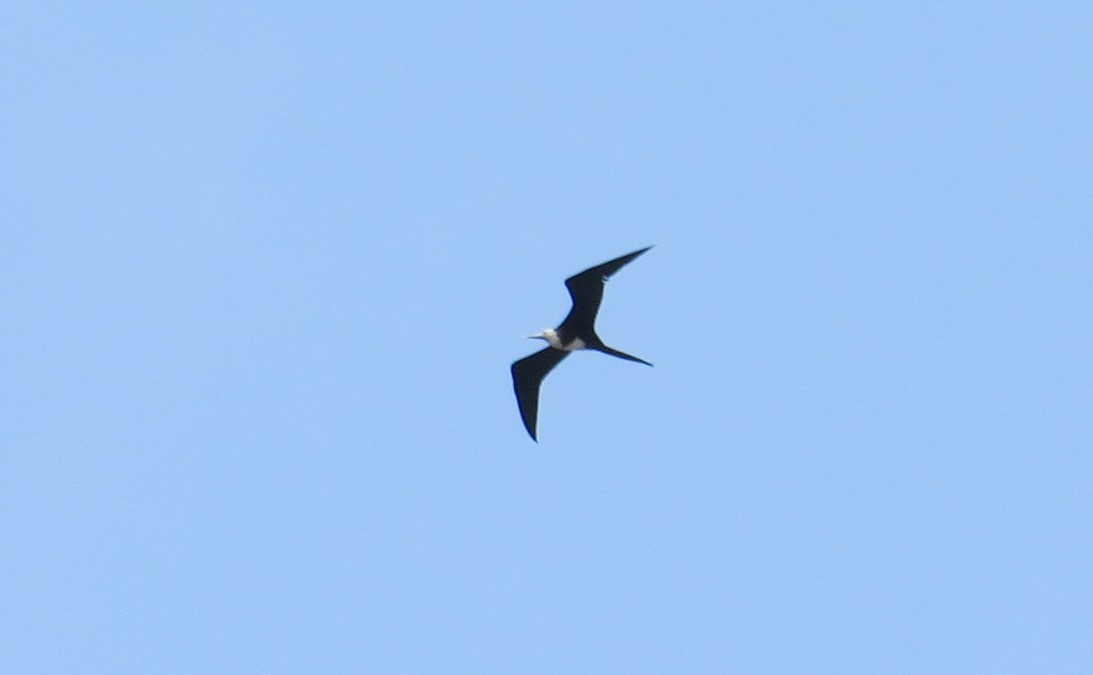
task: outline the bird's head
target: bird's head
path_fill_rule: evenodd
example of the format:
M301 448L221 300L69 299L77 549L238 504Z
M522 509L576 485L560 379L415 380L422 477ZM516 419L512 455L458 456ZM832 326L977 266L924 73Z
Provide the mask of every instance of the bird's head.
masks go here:
M525 336L529 339L541 339L552 345L560 344L560 341L555 330L553 329L548 329L536 334Z

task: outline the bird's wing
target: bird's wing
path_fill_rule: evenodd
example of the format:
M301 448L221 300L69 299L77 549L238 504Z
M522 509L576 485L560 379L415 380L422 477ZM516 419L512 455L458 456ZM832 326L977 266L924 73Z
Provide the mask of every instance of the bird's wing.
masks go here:
M562 325L573 323L584 331L592 328L601 303L604 289L604 282L624 266L651 248L650 246L619 257L581 272L566 279L565 283L571 297L573 306L570 312L563 321Z
M550 346L540 351L513 363L511 367L514 389L523 423L531 438L537 441L536 431L539 395L541 382L548 373L570 353Z

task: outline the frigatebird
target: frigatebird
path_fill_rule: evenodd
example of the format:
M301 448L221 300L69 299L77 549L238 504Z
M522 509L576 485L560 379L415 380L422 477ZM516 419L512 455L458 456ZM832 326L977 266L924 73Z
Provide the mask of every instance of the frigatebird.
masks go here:
M624 359L652 366L649 362L607 346L595 333L595 320L600 307L606 281L624 266L651 248L649 246L588 269L566 279L565 283L572 300L572 308L559 326L528 337L548 341L548 347L513 363L511 367L514 388L523 424L533 440L537 441L536 429L540 386L545 376L574 350L591 349Z

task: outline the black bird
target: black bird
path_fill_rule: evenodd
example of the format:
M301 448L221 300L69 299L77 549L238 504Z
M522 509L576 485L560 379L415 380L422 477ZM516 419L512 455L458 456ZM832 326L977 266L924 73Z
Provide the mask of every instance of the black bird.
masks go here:
M624 359L652 366L650 362L606 346L596 333L594 325L601 302L606 281L621 268L651 248L649 246L588 269L566 279L565 283L572 300L572 309L559 326L528 337L542 339L550 343L547 348L515 362L511 366L514 388L524 426L533 440L537 441L536 432L540 385L545 376L573 350L591 349Z

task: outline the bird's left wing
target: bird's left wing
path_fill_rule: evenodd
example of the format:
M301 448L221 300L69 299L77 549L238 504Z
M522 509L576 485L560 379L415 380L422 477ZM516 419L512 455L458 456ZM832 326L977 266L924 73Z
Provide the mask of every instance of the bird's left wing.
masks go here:
M574 305L562 324L573 322L583 330L592 330L602 299L605 281L627 264L650 249L650 246L619 257L583 271L566 279L565 283Z

